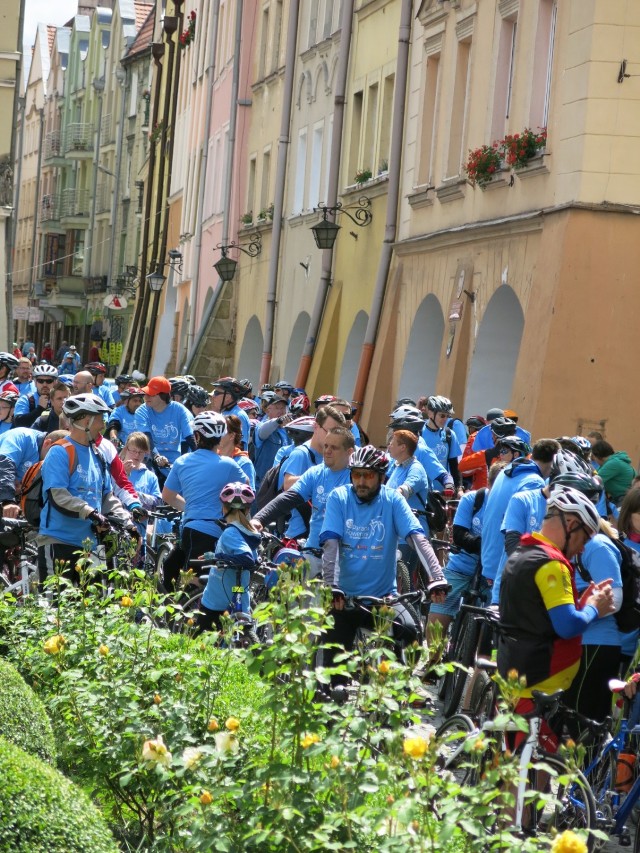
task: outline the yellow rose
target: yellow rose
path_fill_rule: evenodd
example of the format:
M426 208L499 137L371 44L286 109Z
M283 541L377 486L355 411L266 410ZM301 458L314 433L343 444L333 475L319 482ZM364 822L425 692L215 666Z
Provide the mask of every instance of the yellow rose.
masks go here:
M197 765L202 756L202 752L198 749L194 747L188 747L183 750L182 759L187 769L191 769Z
M218 721L214 718L210 718L209 722L208 723L207 728L209 732L214 732L219 730L219 725Z
M571 830L566 830L554 840L550 853L587 853L587 846L585 842Z
M44 648L45 653L55 655L61 651L66 641L63 635L57 634L45 641Z
M133 601L129 596L125 595L121 597L121 602L120 602L122 607L130 607L133 605Z
M230 753L234 754L238 752L239 748L239 743L233 732L225 731L216 733L215 738L216 750L220 753Z
M208 790L204 790L201 795L199 799L200 803L205 806L210 804L214 801L212 795Z
M319 742L321 740L317 734L308 734L303 737L301 741L301 745L304 750L308 748L315 743Z
M428 748L428 742L425 738L418 736L414 737L406 738L403 743L403 750L404 754L414 759L418 760L423 758Z
M338 756L334 755L333 754L330 761L330 765L332 769L336 769L340 764L340 760Z
M155 692L153 699L154 703L158 706L161 702L161 698L160 694L156 693Z
M155 740L148 740L143 743L142 756L143 760L158 763L164 766L170 766L172 761L172 754L168 750L160 734Z
M101 644L98 651L101 656L105 656L105 657L109 655L109 648L106 644Z
M389 660L382 660L378 665L378 671L381 675L385 676L389 673L391 668L391 664Z
M226 720L225 725L226 729L232 732L234 732L238 730L240 726L240 721L234 717L230 717Z

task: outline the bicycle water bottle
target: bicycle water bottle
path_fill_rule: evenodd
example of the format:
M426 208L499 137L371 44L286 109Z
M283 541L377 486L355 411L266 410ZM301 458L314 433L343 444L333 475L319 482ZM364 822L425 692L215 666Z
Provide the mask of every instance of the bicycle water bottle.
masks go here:
M621 792L628 792L632 787L635 777L635 767L637 758L634 753L627 751L618 753L616 769L615 786L615 790Z

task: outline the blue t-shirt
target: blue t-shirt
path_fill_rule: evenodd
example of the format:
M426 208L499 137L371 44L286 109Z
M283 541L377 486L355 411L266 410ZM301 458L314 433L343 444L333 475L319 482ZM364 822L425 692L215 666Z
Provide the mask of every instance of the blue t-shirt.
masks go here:
M103 383L102 385L98 387L94 386L93 393L100 397L107 405L113 408L115 406L115 402L113 396L110 386Z
M468 437L467 429L462 421L458 418L450 418L446 425L452 430L456 437L461 448L467 443Z
M312 508L307 545L314 548L318 548L320 544L319 538L324 518L327 500L332 491L337 487L349 484L350 480L350 469L346 468L339 471L331 471L324 463L308 469L293 486L292 490L301 496L306 501L311 501Z
M588 541L579 559L595 583L612 578L612 587L620 589L622 585L620 568L621 564L621 555L615 544L605 535L598 533ZM582 645L594 645L617 646L621 645L622 635L617 626L615 614L597 618L588 625L582 636ZM579 597L588 586L588 582L582 578L578 570L575 571L575 583Z
M9 431L12 427L12 423L9 421L2 421L4 422L0 422L0 436Z
M428 494L428 479L425 469L415 457L412 457L404 463L398 464L392 460L387 472L388 479L385 485L396 490L401 486L405 485L411 487L413 494L408 497L407 501L412 510L425 511ZM429 528L427 520L423 514L416 517L425 535L429 536Z
M278 489L283 488L285 474L290 474L294 476L300 476L311 467L321 464L323 460L322 454L316 453L310 446L309 441L294 448L283 463L278 476ZM306 525L297 509L293 510L285 532L287 537L292 538L303 536L306 530Z
M12 461L15 466L17 480L21 480L29 467L39 461L40 448L46 436L41 432L24 427L18 427L9 430L0 437L0 457L6 457Z
M517 459L499 473L488 495L483 522L483 532L481 554L483 576L494 581L504 552L504 535L501 530L505 513L511 497L519 491L539 489L545 484L536 462L529 459Z
M18 390L21 396L26 396L30 394L36 394L36 386L35 381L31 380L21 383L14 379L13 383Z
M355 444L356 448L362 446L362 442L361 433L358 426L356 422L352 420L350 429L354 437Z
M193 435L193 429L184 406L172 401L167 406L161 413L157 413L144 403L136 411L134 422L135 430L150 434L152 439L152 449L166 458L172 463L176 461L180 455L182 441Z
M484 426L476 433L472 449L474 451L491 449L495 446L490 424ZM515 431L515 435L530 445L531 443L531 433L517 425Z
M96 452L90 447L82 445L70 439L75 451L75 464L71 470L67 450L62 446L52 446L46 454L41 470L44 505L41 513L39 533L53 538L67 544L80 546L85 539L89 539L96 545L96 539L90 520L70 517L58 511L49 500L49 490L58 488L65 489L72 495L80 498L95 510L101 512L103 496L111 491L111 479L106 462L98 460Z
M128 476L129 481L131 482L137 492L143 506L148 509L156 506L161 499L161 493L157 476L154 472L145 467L132 469Z
M243 613L250 613L250 599L248 591L250 580L250 569L256 564L258 557L257 549L261 540L260 535L252 533L241 525L234 522L225 527L216 545L215 556L224 559L228 562L245 567L240 571L240 584L245 590L241 597L241 608ZM233 588L237 585L238 569L212 566L202 599L203 605L213 611L230 611L232 606Z
M124 404L113 411L109 417L109 421L115 421L120 424L120 428L118 432L118 439L124 444L131 433L136 430L135 423L135 413L131 413Z
M254 466L249 457L243 454L239 454L233 457L233 459L240 467L247 478L250 486L255 492L256 488L256 474Z
M257 424L254 432L255 454L255 469L257 481L260 482L266 473L274 464L275 457L279 449L292 443L290 437L282 427L276 428L266 439L261 439L259 435L259 426Z
M483 520L488 496L487 492L478 512L473 513L476 494L475 490L461 496L452 524L467 528L473 535L482 536ZM477 569L481 555L462 550L452 551L446 569L465 575L472 576Z
M222 517L222 509L219 495L225 484L233 482L246 482L246 478L238 465L231 458L219 456L213 451L202 449L181 456L176 460L165 482L166 488L179 494L185 499L185 506L182 519L183 527L187 527L217 538L222 532L218 522Z
M422 436L418 436L418 443L414 456L422 465L426 472L429 479L430 488L439 490L443 489L445 481L452 482L451 476L448 472L448 467L443 466L437 458L433 450L427 445Z
M39 396L33 395L33 405L31 405L31 401L28 395L20 396L15 405L13 417L31 413L36 408Z
M326 505L324 522L320 537L321 543L331 538L339 538L339 566L336 573L335 584L349 596L367 596L382 597L388 594L397 592L396 575L396 552L398 539L406 540L410 535L423 533L407 502L398 492L383 485L375 498L369 504L359 500L351 486L340 486L331 493Z
M510 530L521 534L539 532L546 512L546 500L540 489L521 491L512 496L507 506L501 527L503 536ZM508 556L504 548L501 556L492 591L491 604L499 604L501 578Z
M427 446L432 449L441 465L448 471L449 469L449 459L453 458L457 459L461 454L460 446L457 438L454 432L450 430L450 448L445 429L435 430L431 430L426 424L422 431L421 436Z
M222 413L224 416L233 415L237 416L241 422L243 449L247 450L249 445L249 440L251 427L251 423L249 418L245 411L240 406L236 404L233 408L226 410Z

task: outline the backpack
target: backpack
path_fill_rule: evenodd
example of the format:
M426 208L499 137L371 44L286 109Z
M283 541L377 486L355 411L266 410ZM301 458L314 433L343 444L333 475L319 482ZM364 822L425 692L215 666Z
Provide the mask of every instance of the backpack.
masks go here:
M472 515L476 515L483 505L488 489L486 486L477 490L475 494Z
M621 554L621 563L620 567L623 597L620 609L614 614L619 630L624 633L630 632L640 628L640 553L618 539L611 539ZM582 579L588 582L592 580L590 573L585 569L580 558L575 561Z
M20 508L26 520L35 528L39 528L41 511L44 504L42 489L42 476L41 469L44 460L40 460L28 468L21 482ZM69 473L72 474L77 464L75 450L72 443L63 437L51 445L60 445L65 447L69 460Z
M252 421L250 424L250 429L247 450L250 461L255 465L256 460L257 450L255 442L255 438L256 422Z
M264 475L257 493L255 502L256 512L262 509L281 492L278 486L279 475L282 466L288 459L295 447L291 446L290 453L283 457L277 465L270 468ZM307 447L311 461L314 462L311 452Z
M446 527L447 519L447 502L443 495L439 491L430 490L427 496L427 500L425 508L427 519L430 531L441 531Z

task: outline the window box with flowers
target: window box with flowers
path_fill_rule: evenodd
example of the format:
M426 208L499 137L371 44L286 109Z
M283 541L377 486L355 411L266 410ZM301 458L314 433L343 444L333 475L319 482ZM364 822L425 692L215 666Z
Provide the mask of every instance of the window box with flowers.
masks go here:
M181 48L187 48L196 39L196 10L192 9L189 13L189 17L187 19L187 29L182 31L178 43Z
M361 185L372 179L372 173L371 169L366 168L361 170L357 171L354 177L354 184Z
M242 227L247 227L253 224L253 214L251 210L241 215L240 220Z
M495 141L492 145L484 145L479 148L470 151L464 169L468 180L472 186L479 186L483 191L492 182L501 176L503 165L503 155L500 142Z
M518 134L507 135L502 142L505 160L508 165L516 170L525 169L531 160L542 155L546 146L547 135L546 128L541 128L536 132L526 128L522 133Z
M153 128L149 134L149 138L151 143L155 143L159 141L162 135L164 127L163 120L154 124Z

